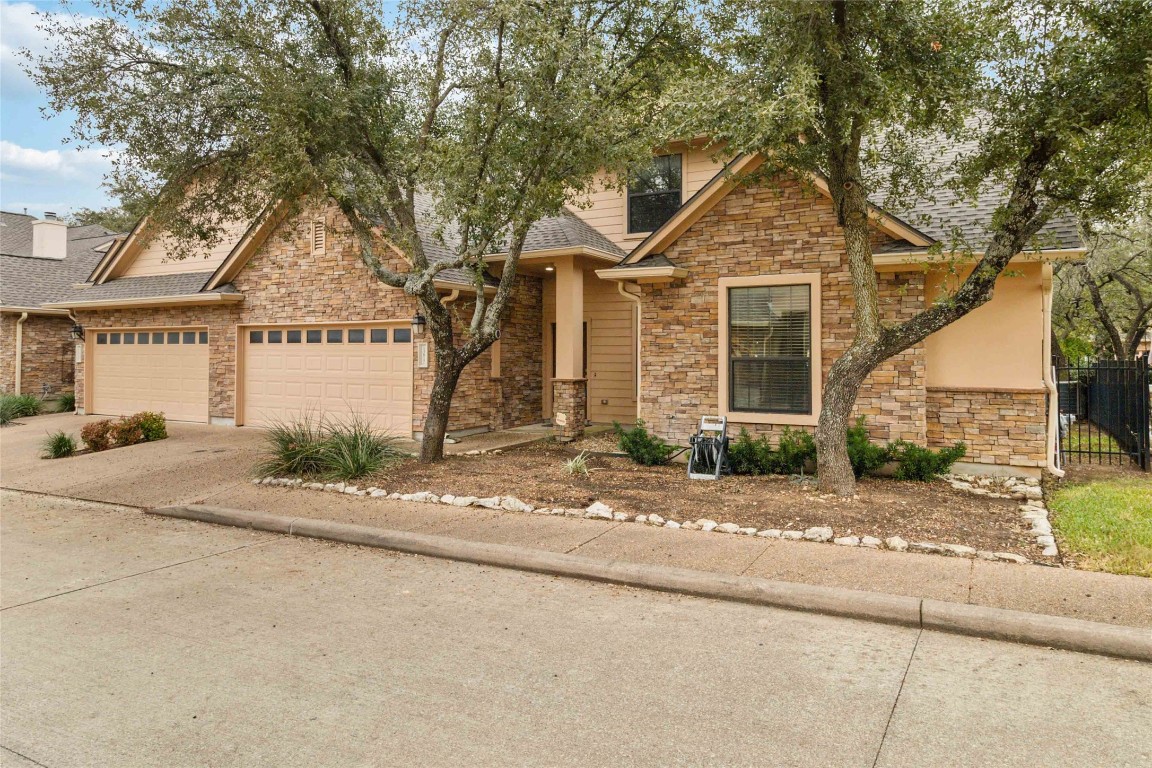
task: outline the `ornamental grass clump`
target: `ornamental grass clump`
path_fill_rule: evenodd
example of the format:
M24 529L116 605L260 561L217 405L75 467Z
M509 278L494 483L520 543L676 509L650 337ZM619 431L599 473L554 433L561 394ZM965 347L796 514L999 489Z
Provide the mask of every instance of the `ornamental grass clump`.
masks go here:
M256 474L263 476L315 477L335 481L346 481L372 474L401 459L405 455L399 448L397 438L374 428L366 418L355 415L342 419L320 419L311 414L305 414L296 420L274 422L266 431L265 459L256 466Z
M65 392L60 395L57 402L57 412L62 413L74 412L76 409L76 396L74 392Z
M0 424L7 424L17 419L35 416L42 412L43 404L41 400L32 394L14 395L6 394L0 396Z
M43 452L42 457L48 459L56 459L69 457L75 454L77 447L76 440L72 435L62 431L48 434L42 445Z

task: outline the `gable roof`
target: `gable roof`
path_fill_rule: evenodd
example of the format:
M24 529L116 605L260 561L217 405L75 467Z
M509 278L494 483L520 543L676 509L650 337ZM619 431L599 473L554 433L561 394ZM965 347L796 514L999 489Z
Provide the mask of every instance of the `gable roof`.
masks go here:
M990 185L975 201L963 199L948 187L937 190L933 199L918 201L905 209L894 206L886 209L870 201L870 216L875 226L893 237L894 242L885 245L883 251L905 254L923 253L936 242L949 243L956 237L978 252L985 247L992 234L986 228L993 214L1007 196L1007 190L998 185ZM763 155L743 154L734 158L680 207L670 219L636 246L616 268L634 265L662 252L722 199L740 184L740 179L752 173L764 163ZM1066 216L1051 220L1034 238L1039 249L1062 251L1083 249L1074 218ZM966 144L956 144L938 155L943 166L973 148ZM809 179L821 193L830 198L826 180L818 175Z
M36 258L32 256L32 225L37 219L31 216L0 211L0 306L26 309L39 308L69 293L75 284L83 283L94 267L104 256L101 248L114 240L117 234L98 225L75 226L68 229L67 256L63 259Z

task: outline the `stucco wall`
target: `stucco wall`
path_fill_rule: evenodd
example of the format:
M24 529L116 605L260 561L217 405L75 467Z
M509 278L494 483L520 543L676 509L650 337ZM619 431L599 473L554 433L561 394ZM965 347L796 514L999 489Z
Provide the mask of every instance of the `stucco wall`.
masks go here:
M821 366L823 375L852 339L852 292L846 257L830 204L824 197L808 197L796 183L785 183L778 187L740 187L724 198L664 252L667 257L690 272L687 278L666 283L642 285L640 416L663 437L682 442L695 431L700 415L719 413L719 278L817 272L821 275ZM925 442L925 354L920 344L888 361L864 383L856 410L867 417L871 434L878 440L904 439ZM880 274L881 309L886 320L906 317L923 307L923 275L917 272ZM780 424L745 424L751 432L778 432ZM742 425L738 420L733 422L735 432Z
M66 317L30 315L22 325L22 393L40 396L46 392L51 395L73 390L73 345L70 339L71 320ZM15 392L16 365L15 335L19 314L2 314L0 318L0 391L10 393Z

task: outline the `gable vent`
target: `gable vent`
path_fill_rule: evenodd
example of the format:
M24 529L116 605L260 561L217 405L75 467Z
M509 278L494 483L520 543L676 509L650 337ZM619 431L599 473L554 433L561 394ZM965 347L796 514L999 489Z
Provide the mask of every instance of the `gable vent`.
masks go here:
M311 225L311 245L312 255L321 254L325 251L326 243L326 229L323 221L313 221Z

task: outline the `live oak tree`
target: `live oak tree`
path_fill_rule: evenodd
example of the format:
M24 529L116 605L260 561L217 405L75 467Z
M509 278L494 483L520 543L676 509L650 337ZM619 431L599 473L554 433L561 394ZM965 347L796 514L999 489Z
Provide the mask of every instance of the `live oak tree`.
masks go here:
M1056 267L1053 307L1055 331L1067 357L1071 360L1082 357L1086 353L1117 360L1133 359L1143 338L1152 325L1152 197L1146 190L1138 199L1138 207L1122 222L1084 228L1089 253L1083 263L1063 263Z
M1057 215L1106 218L1129 198L1135 181L1145 175L1152 145L1149 88L1152 65L1152 5L1140 0L884 0L869 2L786 0L717 0L707 13L711 36L704 64L677 95L666 114L684 116L678 131L690 135L705 133L739 151L760 151L769 158L765 174L824 177L846 251L854 298L852 342L831 366L824 389L816 434L820 489L843 495L853 494L855 483L847 453L846 431L860 386L876 367L990 300L997 279L1015 255L1037 245L1036 234ZM998 207L986 220L987 238L968 243L957 235L934 249L934 259L959 270L966 259L975 265L957 289L903 322L883 318L870 239L873 228L869 201L898 208L944 187L968 200L994 184L1004 191ZM943 167L937 159L941 142L970 141L975 149Z
M653 97L683 52L681 0L429 0L410 4L395 20L382 17L379 4L362 0L98 0L98 21L77 24L64 16L47 17L44 24L57 46L32 66L55 111L76 111L75 139L118 148L111 183L148 203L153 231L170 230L182 244L219 239L226 221L251 220L279 205L287 215L332 199L351 225L363 261L377 280L414 297L427 321L435 351L435 379L424 427L422 461L441 459L451 400L463 368L495 341L514 286L518 261L531 225L586 192L599 168L620 173L651 155ZM474 307L458 332L435 287L436 277L448 269L463 270L476 294ZM485 254L507 253L494 293L486 293Z

